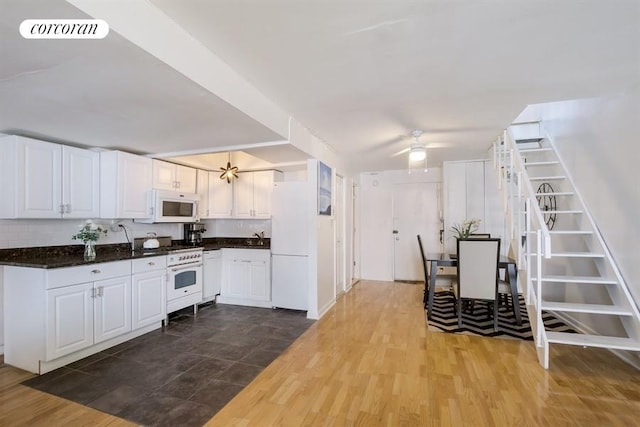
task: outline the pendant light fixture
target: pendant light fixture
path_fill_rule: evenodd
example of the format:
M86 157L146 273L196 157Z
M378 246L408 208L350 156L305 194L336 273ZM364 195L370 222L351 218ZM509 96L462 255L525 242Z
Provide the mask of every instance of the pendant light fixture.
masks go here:
M230 184L232 179L237 179L238 177L237 173L238 171L238 167L234 166L232 168L230 161L230 151L228 154L228 161L226 167L222 167L219 169L223 172L220 176L221 181L222 180L226 180Z

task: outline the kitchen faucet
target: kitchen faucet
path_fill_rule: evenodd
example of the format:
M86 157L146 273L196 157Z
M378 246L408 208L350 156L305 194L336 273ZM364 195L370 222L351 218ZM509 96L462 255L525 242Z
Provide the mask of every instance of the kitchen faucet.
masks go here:
M253 236L256 236L254 237L258 238L259 242L260 245L264 243L264 231L262 231L258 233L254 233Z

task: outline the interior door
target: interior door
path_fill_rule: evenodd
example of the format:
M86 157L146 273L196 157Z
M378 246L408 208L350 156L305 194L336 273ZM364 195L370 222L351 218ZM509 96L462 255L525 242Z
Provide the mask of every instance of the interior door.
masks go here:
M416 236L420 234L426 252L439 252L439 228L437 198L437 183L409 183L393 185L393 216L394 227L393 232L394 280L403 281L418 281L425 280Z

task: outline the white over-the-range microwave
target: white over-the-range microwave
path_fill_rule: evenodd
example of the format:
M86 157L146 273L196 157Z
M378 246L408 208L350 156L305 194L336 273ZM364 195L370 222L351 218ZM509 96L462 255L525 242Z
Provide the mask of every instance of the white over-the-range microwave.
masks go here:
M150 218L140 219L136 219L135 222L148 223L176 223L195 222L198 218L198 209L199 195L192 193L184 193L175 191L157 190L152 190L149 195Z

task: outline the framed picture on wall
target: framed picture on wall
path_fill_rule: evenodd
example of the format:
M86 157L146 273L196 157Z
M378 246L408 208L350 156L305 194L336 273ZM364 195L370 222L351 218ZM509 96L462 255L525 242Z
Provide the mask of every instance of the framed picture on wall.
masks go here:
M322 162L318 162L318 215L331 215L332 185L332 169Z

